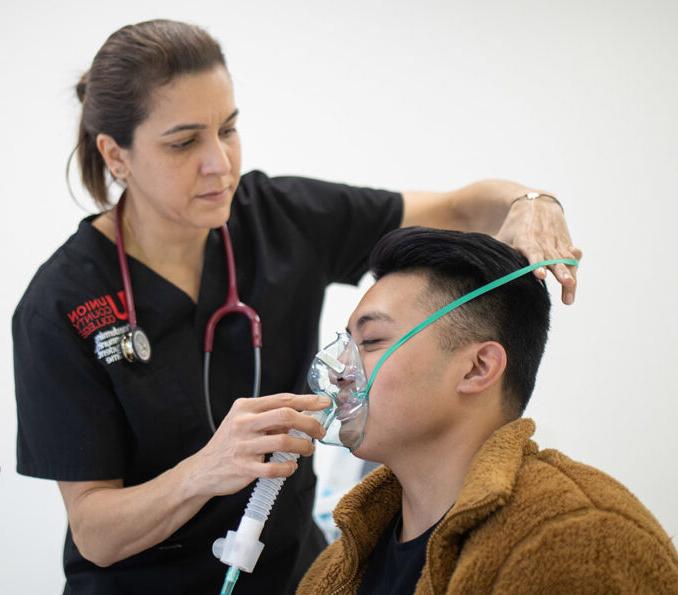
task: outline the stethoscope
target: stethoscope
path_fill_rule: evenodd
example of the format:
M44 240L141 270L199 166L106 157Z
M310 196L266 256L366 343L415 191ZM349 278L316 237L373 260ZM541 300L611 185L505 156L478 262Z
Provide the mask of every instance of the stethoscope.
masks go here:
M261 378L261 352L262 342L260 317L254 309L240 301L237 289L236 271L232 246L227 226L225 223L221 228L228 273L228 293L225 303L213 313L206 326L204 341L203 390L208 421L212 432L216 431L211 405L209 384L210 372L210 360L214 342L214 335L217 324L228 314L240 314L246 316L250 322L252 344L254 353L254 375L252 396L259 397ZM149 362L151 357L151 344L145 332L138 326L137 321L134 299L122 232L122 215L125 203L124 193L116 208L116 222L115 235L117 252L127 305L129 329L122 337L120 344L123 356L129 362Z

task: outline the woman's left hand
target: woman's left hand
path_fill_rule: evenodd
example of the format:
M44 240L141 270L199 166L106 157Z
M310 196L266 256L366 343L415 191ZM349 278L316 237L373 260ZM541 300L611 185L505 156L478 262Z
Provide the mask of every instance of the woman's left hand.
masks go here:
M582 251L573 245L563 211L558 203L548 198L539 198L532 200L517 200L511 206L502 225L495 237L499 240L511 246L523 254L531 264L544 260L563 258L572 258L579 261L582 257ZM572 304L575 298L577 283L576 277L577 267L558 264L548 267L562 286L562 301L566 304ZM540 279L545 279L548 273L543 267L536 270L534 274Z

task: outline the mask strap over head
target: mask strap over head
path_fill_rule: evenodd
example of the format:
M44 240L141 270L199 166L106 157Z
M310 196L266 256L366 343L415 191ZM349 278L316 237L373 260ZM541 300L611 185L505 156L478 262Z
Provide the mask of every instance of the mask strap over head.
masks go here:
M468 293L438 310L408 332L386 351L377 363L370 377L365 390L361 397L367 399L377 374L387 359L400 347L421 331L445 315L464 304L476 298L539 268L556 264L565 264L577 267L579 263L576 259L561 258L541 261L517 270L491 282L475 290Z

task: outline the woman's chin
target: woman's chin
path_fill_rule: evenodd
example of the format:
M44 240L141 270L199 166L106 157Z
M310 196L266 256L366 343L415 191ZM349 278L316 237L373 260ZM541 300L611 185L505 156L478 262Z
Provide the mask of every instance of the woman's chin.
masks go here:
M221 227L228 221L230 217L232 201L229 200L220 204L212 204L208 203L201 205L199 212L192 217L194 226L206 229L212 229Z

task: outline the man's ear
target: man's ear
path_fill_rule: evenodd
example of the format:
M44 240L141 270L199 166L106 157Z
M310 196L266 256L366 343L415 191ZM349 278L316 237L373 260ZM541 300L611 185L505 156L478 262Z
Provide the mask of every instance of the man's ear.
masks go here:
M507 364L507 355L502 345L494 340L470 345L467 352L467 367L463 376L458 383L456 391L460 394L470 396L481 393L500 381Z
M99 133L96 138L96 145L106 164L109 170L114 177L119 180L125 180L129 174L129 170L126 159L127 154L125 150L119 147L117 143L110 135Z

